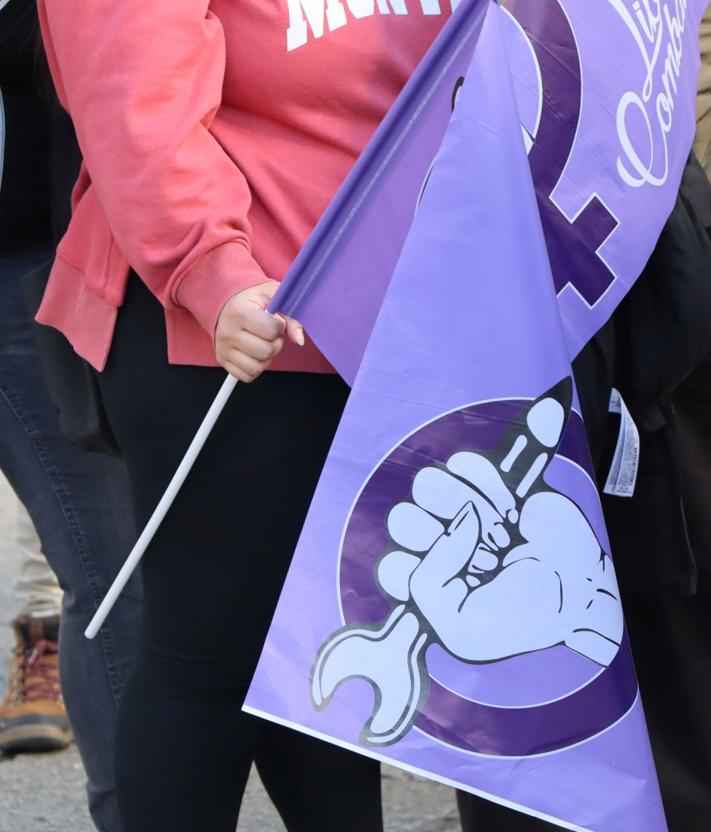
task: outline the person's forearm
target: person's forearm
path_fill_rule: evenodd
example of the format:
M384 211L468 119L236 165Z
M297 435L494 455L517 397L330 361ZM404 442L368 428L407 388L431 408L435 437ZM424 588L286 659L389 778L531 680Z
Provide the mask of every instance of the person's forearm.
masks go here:
M120 251L165 307L184 306L212 336L220 309L233 294L266 279L250 253L250 228L247 218L251 197L245 178L211 134L209 127L221 103L225 61L224 36L220 22L208 9L208 0L173 0L39 0L40 19L51 70L60 98L73 118L84 161Z

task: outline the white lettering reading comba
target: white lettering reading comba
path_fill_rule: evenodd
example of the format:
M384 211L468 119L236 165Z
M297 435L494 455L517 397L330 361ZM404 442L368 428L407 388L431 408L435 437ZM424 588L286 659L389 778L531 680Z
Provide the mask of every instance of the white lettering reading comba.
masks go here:
M645 79L640 92L628 91L621 97L617 112L617 130L623 153L618 159L617 170L623 181L631 187L640 187L646 184L661 186L667 181L669 170L668 137L672 129L680 76L684 57L684 34L687 15L687 0L672 0L673 12L670 12L670 3L659 0L635 0L629 9L622 0L609 0L629 30L638 48L645 70ZM640 120L647 130L648 152L632 139L630 125ZM654 152L660 145L662 153Z

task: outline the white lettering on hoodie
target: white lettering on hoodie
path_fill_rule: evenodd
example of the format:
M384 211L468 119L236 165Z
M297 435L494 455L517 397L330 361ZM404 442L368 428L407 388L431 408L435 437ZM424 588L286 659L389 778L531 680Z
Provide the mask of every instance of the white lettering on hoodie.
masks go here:
M289 26L287 30L287 50L290 51L305 45L310 31L313 38L319 38L323 36L325 28L329 31L333 31L347 24L346 7L355 20L371 16L376 13L383 14L407 15L408 11L405 0L287 0L289 16ZM423 15L442 15L440 0L417 0ZM453 11L458 4L458 0L444 0L449 2Z

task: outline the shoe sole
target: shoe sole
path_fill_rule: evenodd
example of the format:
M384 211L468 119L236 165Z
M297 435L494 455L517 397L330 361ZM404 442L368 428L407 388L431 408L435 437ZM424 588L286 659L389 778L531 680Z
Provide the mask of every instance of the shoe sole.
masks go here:
M49 724L14 725L0 732L0 750L7 754L31 753L61 750L69 746L72 740L72 735L69 729Z

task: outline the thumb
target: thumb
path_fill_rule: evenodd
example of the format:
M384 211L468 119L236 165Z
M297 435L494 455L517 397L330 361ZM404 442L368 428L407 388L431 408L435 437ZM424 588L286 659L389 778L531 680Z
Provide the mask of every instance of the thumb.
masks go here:
M303 327L301 323L293 318L286 317L284 318L286 325L286 335L292 342L299 346L304 346L305 342L305 336Z
M466 566L480 540L480 524L474 506L469 501L452 521L446 532L439 537L413 574L413 579L423 583L430 587L442 587L459 574ZM410 585L414 592L415 587Z

